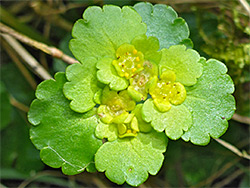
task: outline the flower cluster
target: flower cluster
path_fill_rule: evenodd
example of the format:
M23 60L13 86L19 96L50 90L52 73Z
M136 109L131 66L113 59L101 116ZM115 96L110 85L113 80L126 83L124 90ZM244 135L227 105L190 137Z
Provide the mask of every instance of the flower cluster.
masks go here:
M41 159L47 164L55 168L62 167L62 171L66 174L76 174L86 170L91 172L97 170L105 173L110 180L119 184L126 182L135 187L147 179L149 173L154 175L158 172L164 159L163 154L166 150L168 138L175 140L180 138L198 145L206 145L211 138L218 138L227 130L227 120L231 118L235 109L235 103L232 95L234 88L231 78L226 74L227 70L224 64L213 59L207 61L194 50L190 48L191 42L187 25L183 19L179 18L173 9L165 5L152 5L148 3L139 3L132 8L125 5L122 9L116 6L107 5L102 8L94 6L85 10L82 18L75 23L72 33L73 38L70 42L70 49L80 63L71 65L67 68L65 73L57 73L54 80L48 80L41 83L37 88L36 97L31 106L28 116L29 120L34 126L30 132L32 142L41 152Z

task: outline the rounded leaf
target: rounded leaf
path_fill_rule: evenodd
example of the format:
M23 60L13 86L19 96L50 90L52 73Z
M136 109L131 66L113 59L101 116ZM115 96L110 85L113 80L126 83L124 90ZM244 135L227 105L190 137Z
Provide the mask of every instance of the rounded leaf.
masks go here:
M186 87L187 93L187 97L183 104L192 112L193 118L193 126L181 137L186 141L190 141L195 144L200 145L204 145L208 144L210 140L210 136L213 138L219 138L223 134L224 134L228 127L228 121L234 113L235 109L235 98L231 95L234 91L234 85L230 76L226 74L227 70L226 66L218 60L212 59L208 60L202 59L201 63L203 64L203 74L198 80L197 84L191 87Z
M127 79L120 77L117 73L113 65L112 64L113 59L111 58L101 58L103 59L99 60L96 66L99 70L97 72L97 77L99 81L105 84L109 84L109 87L113 90L119 91L127 88L129 83Z
M125 6L121 9L120 7L111 5L105 5L102 9L96 6L92 6L86 9L83 15L83 19L79 19L75 24L72 31L72 36L75 38L70 41L70 48L74 56L81 62L83 62L85 58L90 57L101 58L107 56L113 58L115 57L115 52L119 46L125 43L130 43L135 36L147 33L146 32L146 25L141 21L141 17L136 11L129 7Z
M106 142L97 152L95 156L95 161L97 170L102 172L106 171L105 174L110 180L118 184L122 184L126 181L129 185L133 186L137 186L145 182L148 177L148 173L155 175L161 168L164 157L162 153L165 152L167 144L167 139L164 134L153 131L147 134L143 133L139 133L136 137L132 138L128 138L118 139L112 142Z
M199 63L200 57L200 56L197 51L190 49L186 49L185 45L174 45L176 46L172 46L168 49L163 49L162 52L162 57L161 61L159 65L160 70L160 74L166 70L170 70L174 72L176 75L176 82L179 82L185 85L185 86L189 86L193 85L197 82L197 78L201 77L202 71L202 65L203 64Z
M66 77L68 81L69 82L66 82L63 88L63 91L67 99L72 100L70 104L71 109L77 112L82 113L86 112L92 109L96 104L94 101L94 97L95 93L99 90L98 84L96 76L96 60L92 58L90 60L90 58L86 60L84 64L74 64L67 67L66 72Z
M95 133L96 136L100 139L106 138L109 140L107 141L112 141L117 139L118 138L118 134L117 125L115 124L105 124L100 121L96 128Z
M157 4L153 6L151 3L143 2L139 3L137 3L134 7L135 10L141 15L142 19L147 25L147 36L153 36L159 39L160 45L160 49L167 48L168 48L173 45L180 44L186 44L190 47L192 43L190 39L188 39L189 35L189 31L188 26L184 19L180 18L174 10L169 6L161 4Z
M150 122L152 126L156 131L161 132L165 130L166 135L170 138L174 140L175 140L179 139L183 134L185 130L186 132L192 125L192 116L190 111L183 105L176 105L178 106L173 105L169 111L163 113L159 111L158 110L155 106L152 99L148 99L144 104L142 108L142 116L145 121Z
M148 37L145 35L142 35L135 37L131 43L137 50L142 52L144 56L144 59L147 61L154 62L152 63L158 64L161 58L161 52L157 50L159 50L159 40L155 37L152 36Z
M84 114L80 114L73 111L69 106L69 101L63 96L63 85L65 84L66 80L64 73L57 73L55 76L55 80L46 80L39 85L36 94L37 98L32 102L28 116L29 122L37 126L30 128L30 138L37 149L41 150L40 155L43 162L52 167L57 168L62 167L63 173L70 175L78 174L86 169L89 170L94 170L92 164L94 159L94 155L98 149L102 144L101 140L97 139L94 135L95 129L98 123L96 117L94 115L96 111L90 111Z

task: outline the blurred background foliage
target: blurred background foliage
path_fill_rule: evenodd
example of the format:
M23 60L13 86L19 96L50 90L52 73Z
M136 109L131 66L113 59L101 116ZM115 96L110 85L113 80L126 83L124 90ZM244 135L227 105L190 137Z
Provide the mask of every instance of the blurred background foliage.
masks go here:
M60 169L53 169L40 162L39 151L35 149L29 139L29 124L26 117L29 105L34 98L35 88L42 80L28 69L17 57L15 50L6 43L1 33L1 69L0 73L1 113L1 162L0 174L1 182L0 187L117 187L117 185L113 184L101 173L90 174L86 172L73 176L66 176L62 174ZM235 146L241 151L249 153L250 149L249 127L250 109L250 36L249 1L237 0L149 0L149 2L166 4L172 6L180 16L184 18L190 27L190 36L194 43L194 49L207 58L215 58L225 63L235 84L236 90L234 94L237 102L237 113L239 117L229 121L229 128L225 135L220 138ZM207 147L197 146L180 141L170 141L165 157L164 163L159 173L155 176L151 176L141 187L213 187L250 187L250 177L249 160L242 158L213 140ZM10 1L1 1L0 14L0 19L2 23L33 39L58 48L66 54L72 56L67 44L71 38L71 31L73 23L80 18L83 12L88 6L95 5L113 4L121 6L126 5L133 5L140 1L128 0L80 0ZM67 64L61 60L53 58L29 46L24 45L25 49L52 75L56 72L65 70ZM118 187L130 187L129 185L125 184Z

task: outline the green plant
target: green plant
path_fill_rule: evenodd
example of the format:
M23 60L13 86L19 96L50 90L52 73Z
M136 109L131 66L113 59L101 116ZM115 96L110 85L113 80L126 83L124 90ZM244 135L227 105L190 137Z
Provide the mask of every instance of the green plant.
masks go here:
M30 131L30 137L33 143L40 150L40 156L43 162L52 167L57 168L61 167L63 172L68 175L78 174L86 170L90 172L98 171L104 172L109 179L118 184L123 184L125 181L132 186L138 186L148 178L148 173L155 175L161 167L169 138L173 140L182 139L197 145L205 145L209 143L210 137L217 138L224 134L228 126L228 121L232 116L235 109L235 101L232 94L235 88L231 79L226 73L227 69L224 64L214 59L207 60L199 55L192 47L187 24L183 19L178 17L175 11L171 7L164 5L152 5L148 3L140 3L132 7L124 6L121 10L118 6L107 5L102 8L96 6L90 7L83 13L83 19L79 19L75 24L72 32L73 38L70 42L70 48L73 55L81 62L68 66L65 73L57 73L54 80L46 80L39 85L36 91L36 98L32 103L27 117L33 126Z

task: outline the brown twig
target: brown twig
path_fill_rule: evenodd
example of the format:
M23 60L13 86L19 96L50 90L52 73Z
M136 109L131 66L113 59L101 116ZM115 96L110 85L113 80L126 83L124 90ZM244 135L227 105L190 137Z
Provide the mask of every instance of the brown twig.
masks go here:
M8 188L6 186L0 183L0 188Z
M245 0L239 0L240 3L244 8L248 14L250 18L250 7L247 1Z
M241 123L247 124L250 125L250 118L245 116L242 116L236 113L235 113L232 118L232 119Z
M237 155L243 158L250 160L250 155L248 154L244 151L241 152L239 149L225 141L221 139L215 139L218 143L225 147Z
M34 73L42 79L47 80L52 78L50 74L40 65L34 57L30 55L28 51L15 39L11 36L7 34L1 34L1 35L10 46L15 50L19 57L23 59L24 61Z
M73 24L70 22L69 22L59 15L57 10L52 8L52 7L47 4L42 2L43 1L32 1L30 4L31 7L37 15L38 15L42 18L46 20L46 22L50 23L59 27L65 30L70 32L72 30ZM47 11L44 11L45 10Z
M11 105L12 105L22 111L26 113L29 111L29 107L28 107L25 105L16 100L13 96L10 96L10 101Z
M6 41L2 40L1 39L1 44L2 44L5 50L16 65L19 69L20 71L23 75L32 88L35 90L37 86L37 84L33 77L32 77L30 73L27 69L22 63L11 48L10 46Z
M52 56L53 57L60 59L69 64L78 63L79 63L78 61L71 57L65 54L60 50L56 48L34 40L16 31L0 22L0 31L3 33L10 35L15 38L26 44L42 51Z

